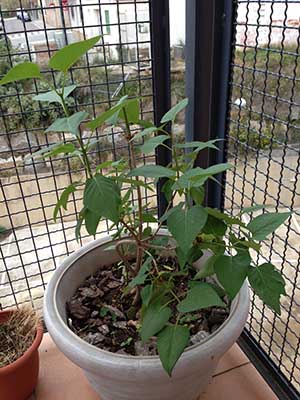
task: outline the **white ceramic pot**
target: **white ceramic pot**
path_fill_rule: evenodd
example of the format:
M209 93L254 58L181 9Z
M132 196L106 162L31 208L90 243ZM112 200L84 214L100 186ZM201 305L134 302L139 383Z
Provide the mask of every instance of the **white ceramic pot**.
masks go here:
M55 272L47 288L44 303L44 316L49 333L60 350L73 362L82 368L91 384L103 400L196 400L208 385L217 366L219 360L236 341L243 329L249 312L249 294L248 285L245 283L232 305L230 315L223 325L207 339L201 343L187 348L176 365L171 379L163 369L157 356L142 357L116 354L101 350L87 343L74 334L68 327L66 321L66 303L86 277L92 274L102 266L111 264L119 260L115 250L103 250L112 244L110 237L106 237L88 244L68 257ZM161 231L162 235L167 235L167 231Z

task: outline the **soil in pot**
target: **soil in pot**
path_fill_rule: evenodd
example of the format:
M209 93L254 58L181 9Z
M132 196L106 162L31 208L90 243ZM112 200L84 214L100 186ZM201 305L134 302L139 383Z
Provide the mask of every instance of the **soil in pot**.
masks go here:
M17 360L30 348L34 341L36 336L39 320L34 310L28 308L24 308L12 313L8 320L0 324L0 368L10 365Z
M68 325L80 338L101 349L116 353L138 356L157 355L156 338L143 345L139 334L139 315L136 309L140 309L140 303L137 308L133 306L135 294L131 292L124 292L125 286L121 263L100 268L94 275L88 277L76 291L67 305ZM229 315L230 303L227 297L220 293L227 308L211 307L184 315L184 320L190 328L191 339L189 345L199 343L205 339L222 325ZM188 284L193 278L197 271L190 270L188 275L178 275L175 279L173 292L180 299L184 298L187 291ZM159 258L159 266L180 270L175 258ZM176 302L172 302L170 306L176 310ZM176 323L176 317L169 322ZM210 283L214 283L210 278L206 278Z

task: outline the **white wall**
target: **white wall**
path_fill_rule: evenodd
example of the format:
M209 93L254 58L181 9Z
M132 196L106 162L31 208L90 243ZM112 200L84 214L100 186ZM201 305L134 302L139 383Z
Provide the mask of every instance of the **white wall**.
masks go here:
M170 8L170 36L171 46L178 44L181 41L185 42L185 17L186 13L185 4L185 0L169 0Z

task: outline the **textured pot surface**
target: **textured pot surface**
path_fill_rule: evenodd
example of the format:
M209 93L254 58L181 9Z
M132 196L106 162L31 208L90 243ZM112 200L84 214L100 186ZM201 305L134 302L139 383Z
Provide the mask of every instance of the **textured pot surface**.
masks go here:
M0 400L26 400L32 393L36 387L39 370L39 361L38 348L41 342L43 335L43 329L41 325L37 331L37 333L34 341L30 348L17 360L8 366L0 368ZM0 311L0 324L6 321L11 314L11 311Z
M103 400L196 400L209 382L220 358L236 341L244 327L249 309L249 293L247 284L245 284L232 305L230 316L220 328L206 340L200 344L189 347L182 355L174 370L170 379L161 366L159 358L154 356L146 357L120 355L101 350L87 343L74 334L68 327L66 323L66 303L72 296L83 280L102 266L111 264L119 260L115 251L111 250L104 251L105 247L111 246L111 239L107 237L95 241L82 248L67 258L63 264L56 270L46 290L44 306L44 317L49 332L58 347L69 359L82 368L94 388ZM168 234L162 230L161 235Z

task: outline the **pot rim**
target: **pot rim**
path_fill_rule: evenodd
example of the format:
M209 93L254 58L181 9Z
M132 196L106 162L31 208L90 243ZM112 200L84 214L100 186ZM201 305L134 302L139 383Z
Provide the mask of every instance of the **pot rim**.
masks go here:
M159 356L141 356L125 355L111 352L99 348L86 342L74 333L68 326L59 313L56 300L60 283L66 272L70 270L77 260L82 258L93 249L102 246L108 246L115 241L107 235L82 247L69 256L54 273L47 287L44 299L44 318L50 334L53 335L55 343L58 336L64 342L68 342L68 347L71 352L75 352L79 345L82 351L86 353L91 357L91 350L96 358L96 354L104 356L112 362L119 358L130 362L139 362L147 360L159 361ZM229 316L217 330L200 343L188 347L184 350L183 354L192 352L195 348L208 346L211 347L214 342L218 342L223 333L224 328L235 325L238 318L237 308L242 309L243 314L249 310L249 288L246 280L238 295L232 302ZM161 228L160 235L163 236L170 235L167 230ZM55 317L56 323L51 323Z
M5 375L13 372L17 369L22 367L36 350L37 350L42 340L43 336L43 327L41 323L37 326L37 330L35 338L33 342L30 347L26 350L24 354L12 363L6 366L2 367L0 367L0 375ZM0 315L3 315L8 318L14 311L9 309L10 310L6 310L0 311Z

